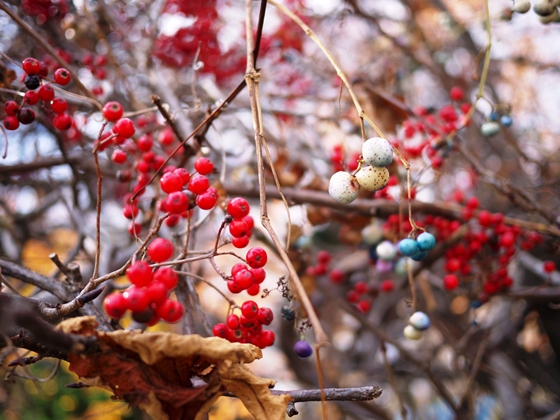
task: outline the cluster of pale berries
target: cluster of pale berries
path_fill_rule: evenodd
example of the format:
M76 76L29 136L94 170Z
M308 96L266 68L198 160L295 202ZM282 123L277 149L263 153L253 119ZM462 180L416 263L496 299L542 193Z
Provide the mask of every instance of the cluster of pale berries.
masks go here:
M560 0L539 0L533 7L533 11L539 16L539 20L544 24L548 24L554 22L560 22L560 12L558 8L560 5ZM531 4L529 0L514 0L513 5L513 11L517 13L526 13L531 9Z
M429 328L430 324L430 320L428 316L424 312L416 311L409 319L409 324L405 327L403 332L404 336L409 339L416 340L420 339L423 335L424 331Z
M360 170L354 175L344 171L336 172L331 178L329 184L329 195L336 201L343 204L349 204L357 198L361 187L369 191L377 191L385 187L389 180L389 171L385 168L392 162L393 156L393 148L391 144L388 140L377 137L369 139L363 143L362 150L362 157L363 161Z

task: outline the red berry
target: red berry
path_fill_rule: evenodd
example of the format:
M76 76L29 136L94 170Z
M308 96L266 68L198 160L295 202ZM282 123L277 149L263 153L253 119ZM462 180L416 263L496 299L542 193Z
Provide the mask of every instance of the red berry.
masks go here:
M134 205L126 204L123 208L123 214L125 218L129 219L133 219L137 216L139 212L138 207Z
M548 260L546 261L544 261L543 266L544 271L547 273L551 273L556 270L556 265L554 261Z
M164 238L157 238L151 242L147 249L148 255L151 260L157 263L166 261L170 259L173 255L174 251L174 247L170 241Z
M194 167L197 172L201 175L205 175L209 174L213 171L214 167L213 163L211 160L204 157L201 157L195 162Z
M62 86L64 86L68 85L71 81L71 75L69 71L63 68L60 68L55 71L53 78L54 77L55 84L56 83Z
M41 70L41 65L39 61L34 58L29 57L23 60L22 64L23 70L28 74L30 75L39 74Z
M165 225L169 227L174 227L178 225L180 221L180 216L176 214L172 214L170 215L165 220Z
M253 268L249 270L252 274L254 279L254 283L256 284L260 284L265 280L266 276L266 271L262 268Z
M175 323L179 321L182 317L184 313L184 308L179 302L168 299L158 307L156 311L156 315L166 322L171 323Z
M247 235L249 231L247 224L241 219L234 219L229 225L229 230L231 235L236 238L240 238L246 236L248 236Z
M17 116L20 123L24 124L25 125L30 124L35 121L36 116L34 111L30 108L26 107L22 107L24 108L21 108Z
M345 275L345 273L341 270L337 269L333 269L329 274L330 281L336 284L339 284L343 282Z
M452 258L448 260L445 267L448 272L453 272L458 271L461 267L461 260L460 260L457 258Z
M317 260L318 264L322 264L325 265L329 264L329 263L331 259L331 255L328 251L322 250L323 251L319 251L317 255Z
M232 245L237 248L240 249L245 248L249 243L249 236L245 235L238 238L234 237L232 240Z
M481 210L478 215L478 220L480 225L484 227L486 227L492 224L492 216L490 212L486 210Z
M248 215L241 218L245 221L251 231L254 227L254 220L252 216Z
M209 210L213 208L216 204L218 200L218 193L216 189L211 187L203 193L197 196L196 202L200 209L205 210Z
M126 311L127 307L126 305L126 301L121 293L112 293L105 298L104 303L104 307L106 312L109 317L113 318L118 319L122 317Z
M137 144L139 150L145 152L147 152L151 150L153 145L153 141L152 137L146 134L144 135L143 135L138 139Z
M133 312L142 312L147 308L150 303L150 299L147 294L146 289L137 287L136 286L132 286L123 293L123 296L126 302L126 307Z
M154 273L153 280L163 284L166 288L169 291L173 290L176 286L178 282L178 275L175 270L170 267L161 267Z
M174 214L180 214L189 209L189 200L187 196L181 191L177 191L169 194L165 200L165 207L167 212Z
M451 291L458 287L459 282L458 277L452 274L447 274L443 279L443 285L445 289Z
M190 181L187 187L189 191L193 192L195 194L201 194L205 192L209 187L210 185L209 181L207 177L202 175L195 175Z
M50 85L42 85L38 91L39 98L45 102L50 102L54 99L55 95L55 93L53 89Z
M274 314L270 308L263 307L258 309L257 318L258 322L263 325L270 325L274 318Z
M238 197L231 200L228 204L227 208L227 212L235 219L240 219L248 215L250 210L249 204L244 198Z
M57 97L59 98L54 98L51 103L51 108L54 112L58 114L63 113L67 110L68 106L67 102L65 99L61 98Z
M59 130L68 130L72 125L72 119L69 115L65 113L61 113L61 114L56 115L53 120L53 125Z
M229 291L234 294L240 293L240 292L244 290L240 288L238 282L237 282L233 280L229 280L228 282L227 280L227 286Z
M140 223L137 223L133 221L132 220L129 224L128 229L129 234L132 236L137 236L141 233L142 227Z
M158 137L158 140L160 144L164 146L168 146L172 144L174 139L174 134L171 128L164 128L160 133Z
M256 284L251 285L247 290L247 293L251 296L256 296L259 294L260 290L260 285L255 283Z
M229 333L229 329L227 325L223 323L219 323L214 326L212 330L214 336L222 338L227 338Z
M11 101L6 101L4 104L4 109L7 115L15 115L18 113L19 109L19 105L14 101L9 100Z
M152 270L148 263L144 261L136 261L130 265L126 271L127 276L131 283L139 287L143 287L148 285L152 280Z
M269 347L273 345L275 341L275 333L269 330L264 330L260 335L260 341L262 345L263 349L265 347Z
M367 290L367 283L363 281L361 281L355 284L354 289L359 295L364 294Z
M33 105L37 104L40 98L37 92L33 91L30 90L25 93L24 98L25 103L26 103L29 105Z
M244 302L241 307L241 311L243 315L244 316L249 319L255 318L257 316L259 309L258 305L253 301L249 300Z
M19 121L17 117L12 115L9 115L4 118L3 123L4 127L8 130L15 130L20 127L19 126Z
M106 56L102 55L96 55L93 59L93 63L95 67L102 67L106 65L107 64L107 60Z
M231 275L234 276L239 272L242 270L248 270L248 266L242 263L236 263L231 269Z
M371 308L371 304L369 301L365 300L361 300L358 304L357 306L359 311L363 313L368 313Z
M147 293L150 299L150 302L156 305L161 305L168 298L168 294L169 290L163 283L156 281L152 281L146 288Z
M160 185L163 191L167 193L173 193L171 192L181 191L183 187L183 182L180 176L172 172L168 172L162 176L160 181Z
M471 196L467 201L466 206L471 209L477 209L479 206L479 201L477 197L475 196Z
M236 284L236 288L238 288L242 290L245 290L252 286L254 282L254 278L252 274L249 270L243 269L238 272L234 275L233 276L233 280Z
M502 248L508 248L514 245L516 240L515 236L512 232L508 231L501 235L499 239L499 243Z
M174 174L178 175L181 179L183 183L183 186L188 184L190 181L190 175L188 171L184 168L178 168L173 171Z
M124 151L119 149L115 149L113 152L111 157L112 161L118 164L122 164L126 162L127 158L127 153Z
M246 260L248 265L253 268L260 268L267 264L267 254L265 250L259 247L254 247L249 250L246 255Z
M118 120L123 116L124 110L122 106L119 102L115 101L110 101L104 105L102 112L105 119L111 122L114 122Z
M135 132L134 123L128 118L120 118L115 124L112 130L117 135L127 138L129 138L133 136Z
M228 316L226 322L227 326L231 329L238 329L240 326L240 321L238 315L232 314Z
M387 293L391 292L394 288L394 284L392 280L385 280L381 282L380 287L380 291L383 292Z
M455 86L451 88L450 93L450 97L453 101L458 102L459 102L463 101L464 97L464 92L462 88L457 86Z

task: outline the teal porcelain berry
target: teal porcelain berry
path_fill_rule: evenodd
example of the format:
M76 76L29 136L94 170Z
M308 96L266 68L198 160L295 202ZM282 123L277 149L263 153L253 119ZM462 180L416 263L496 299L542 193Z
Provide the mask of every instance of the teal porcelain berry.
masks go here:
M492 121L498 121L500 118L500 113L497 111L492 111L489 118Z
M428 232L423 232L418 236L416 240L418 247L419 251L428 251L434 248L436 244L436 240L435 236Z
M415 254L419 251L418 242L413 239L408 238L401 240L399 243L399 249L402 255L407 256L411 256Z
M500 124L496 122L492 121L488 121L488 122L483 123L481 127L481 134L486 137L489 137L497 134L500 130Z
M413 260L416 261L420 261L424 260L427 256L428 253L423 251L421 251L409 257Z
M419 311L417 311L411 316L408 323L418 330L422 331L428 329L430 326L430 320L428 316L428 315L423 312Z

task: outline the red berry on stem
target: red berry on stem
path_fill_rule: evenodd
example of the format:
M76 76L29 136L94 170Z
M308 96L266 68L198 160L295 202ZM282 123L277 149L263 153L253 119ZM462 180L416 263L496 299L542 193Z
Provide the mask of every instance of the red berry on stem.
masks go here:
M68 107L67 101L65 99L61 98L54 98L51 103L51 108L54 112L58 114L62 113L66 111Z
M118 120L123 116L124 110L122 106L119 102L115 101L110 101L104 105L102 112L104 117L110 122L114 122Z
M123 214L125 218L129 219L133 219L137 216L139 212L138 207L134 205L126 204L123 208Z
M173 171L173 173L174 173L180 177L183 183L183 186L188 184L190 181L190 175L188 171L184 168L178 168Z
M258 322L263 325L270 325L274 318L274 314L270 308L263 307L258 309L257 318Z
M168 323L175 323L180 320L184 313L184 309L180 303L167 298L157 309L155 314Z
M9 115L4 118L3 123L4 127L8 130L15 130L20 127L18 126L20 125L19 121L17 117L12 115Z
M253 268L249 270L252 274L254 279L255 284L260 284L265 280L266 276L266 271L262 268Z
M242 270L248 270L248 266L242 263L236 263L231 269L231 275L234 276L239 272Z
M169 290L164 284L158 281L152 281L146 288L147 293L150 299L151 303L158 305L162 304L168 298L168 294Z
M119 149L115 149L112 154L111 159L114 162L118 164L122 164L126 162L127 158L127 153L124 151Z
M25 125L30 124L35 121L36 116L35 113L32 109L26 107L22 107L24 108L21 108L18 114L18 119L21 123Z
M55 95L55 93L53 89L50 85L42 85L38 91L39 98L45 102L50 102L54 99Z
M174 248L171 242L164 238L157 238L151 242L147 249L148 255L151 260L157 263L166 261L172 257L174 252Z
M544 271L547 273L551 273L556 270L556 265L554 261L548 260L546 261L544 261L543 266Z
M181 191L183 187L183 181L179 175L172 172L168 172L161 177L160 184L162 190L167 193L173 193L171 192Z
M174 134L172 130L172 129L167 127L162 130L159 135L158 138L159 143L164 146L168 146L172 144L174 139Z
M450 96L452 100L456 102L460 102L463 101L464 97L464 92L462 88L457 86L455 86L451 88L450 92Z
M206 175L211 173L213 171L214 167L213 163L210 159L203 157L201 157L195 162L194 167L197 172L202 175Z
M369 301L365 300L361 300L358 304L357 306L359 311L363 313L368 313L371 308L371 304Z
M249 270L243 269L238 272L234 275L233 276L233 280L235 283L237 288L242 289L240 290L245 290L252 286L254 282L254 279L252 274Z
M234 219L229 225L229 229L230 233L233 237L238 238L245 236L247 236L249 229L246 223L241 219Z
M219 323L214 326L212 330L213 335L217 337L224 338L224 339L228 337L229 329L227 325L223 323Z
M37 104L40 98L37 92L33 91L30 90L25 93L24 98L25 103L26 103L29 105L33 105Z
M248 265L253 268L260 268L267 264L267 254L265 250L259 247L254 247L249 250L246 255L246 260Z
M249 236L245 235L238 238L234 237L232 240L232 245L237 248L240 249L245 248L249 243Z
M318 252L317 257L317 262L320 264L326 265L330 263L331 259L331 255L328 251L322 250Z
M108 316L112 318L117 319L121 318L127 310L126 301L121 293L112 293L105 298L104 303L104 307L106 312Z
M69 71L63 68L58 68L53 75L55 83L60 84L58 85L64 86L68 85L71 81L71 76Z
M170 267L161 267L154 273L153 280L163 284L169 291L173 290L176 286L178 282L178 275L175 270Z
M143 135L138 139L137 144L138 148L140 151L147 152L151 150L153 146L153 141L152 137L146 134L144 135Z
M239 316L235 314L232 314L228 316L226 322L227 326L231 329L237 329L240 327L240 323Z
M216 204L218 200L218 193L216 189L211 187L203 193L197 196L196 200L196 204L198 205L200 209L205 210L209 210L213 208Z
M458 287L459 282L458 277L452 274L448 274L450 275L446 275L443 279L443 285L445 289L451 291Z
M177 191L169 194L165 200L165 207L168 212L174 214L180 214L189 209L189 200L187 196L181 191Z
M19 109L19 105L14 101L10 100L11 101L6 101L4 104L4 109L7 115L15 115L18 113Z
M251 296L256 296L259 294L260 290L260 285L255 283L256 284L251 285L247 290L247 293Z
M130 310L134 312L142 312L147 308L150 303L150 299L147 294L146 289L135 286L132 286L123 293L126 303L126 307Z
M139 287L143 287L148 285L152 280L152 270L148 263L144 261L136 261L130 265L126 271L127 276L131 283Z
M22 63L23 70L28 74L30 75L39 74L41 70L41 65L39 61L34 58L29 57L25 59L24 59Z
M227 212L235 219L240 219L248 215L250 210L249 203L244 198L238 197L231 200L228 204L227 208Z
M265 347L269 347L273 345L275 341L275 335L273 331L267 330L263 330L260 336L260 341L262 345L263 349Z
M187 187L189 191L193 192L195 194L201 194L205 192L209 187L210 185L209 181L207 177L202 175L195 175L190 181Z
M345 275L345 273L341 270L337 269L333 269L329 274L330 281L336 284L339 284L343 282Z
M61 113L61 114L56 115L53 120L53 125L59 130L67 130L71 128L72 124L72 119L69 115L65 113Z
M380 291L386 293L391 292L394 288L394 284L392 280L385 280L381 282L380 287Z
M112 131L116 134L125 138L129 138L133 136L135 132L134 123L128 118L122 118L117 121L113 127Z

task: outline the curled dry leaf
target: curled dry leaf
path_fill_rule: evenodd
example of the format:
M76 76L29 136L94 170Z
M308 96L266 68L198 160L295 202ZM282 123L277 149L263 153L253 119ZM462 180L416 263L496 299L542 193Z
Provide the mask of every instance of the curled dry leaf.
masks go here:
M110 390L116 397L144 410L156 419L183 420L202 420L218 397L227 392L233 393L240 399L255 418L265 420L283 420L290 396L274 396L269 392L275 381L255 376L244 364L262 357L261 349L249 344L232 343L217 337L205 338L195 335L179 335L165 332L149 333L138 331L126 331L104 332L96 330L97 324L94 317L79 317L62 322L57 328L66 333L97 337L100 351L93 354L69 355L69 369L77 374L82 382Z

